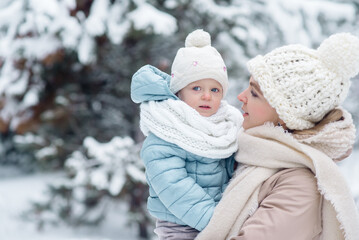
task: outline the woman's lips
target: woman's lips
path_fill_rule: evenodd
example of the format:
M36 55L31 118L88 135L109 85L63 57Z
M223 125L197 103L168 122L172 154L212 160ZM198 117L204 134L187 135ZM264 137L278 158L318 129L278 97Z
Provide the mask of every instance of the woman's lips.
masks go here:
M245 117L249 115L243 108L241 109L243 112L243 117Z

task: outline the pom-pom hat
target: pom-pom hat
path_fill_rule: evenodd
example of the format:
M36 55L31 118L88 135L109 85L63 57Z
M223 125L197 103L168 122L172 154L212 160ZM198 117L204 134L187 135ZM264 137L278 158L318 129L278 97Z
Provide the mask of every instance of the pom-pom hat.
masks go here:
M211 78L217 81L222 85L223 91L223 96L226 94L228 87L227 69L223 60L219 52L215 48L211 46L211 39L210 34L199 28L188 35L185 41L185 47L179 49L172 64L170 88L173 93L176 93L189 84L202 79Z
M296 130L300 130L312 128L319 121L331 110L341 104L346 98L350 85L350 79L359 73L359 39L351 34L347 33L335 34L324 40L317 50L312 49L299 45L290 45L278 48L263 56L260 55L250 60L247 64L248 69L254 79L259 84L264 96L271 106L273 107L289 129Z

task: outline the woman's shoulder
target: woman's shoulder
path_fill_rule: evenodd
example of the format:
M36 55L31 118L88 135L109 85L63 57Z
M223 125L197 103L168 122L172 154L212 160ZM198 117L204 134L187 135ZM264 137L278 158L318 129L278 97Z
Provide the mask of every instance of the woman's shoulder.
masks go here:
M309 169L307 168L290 168L286 169L282 169L272 176L272 178L276 179L281 182L288 182L301 180L300 183L303 182L303 184L308 183L316 182L314 173Z
M320 194L317 186L317 182L314 173L310 169L306 168L292 168L288 169L283 169L279 171L264 182L261 188L259 199L263 199L267 196L271 194L279 195L283 194L285 195L289 195L293 197L298 196L297 201L301 199L304 201L315 198L319 198Z

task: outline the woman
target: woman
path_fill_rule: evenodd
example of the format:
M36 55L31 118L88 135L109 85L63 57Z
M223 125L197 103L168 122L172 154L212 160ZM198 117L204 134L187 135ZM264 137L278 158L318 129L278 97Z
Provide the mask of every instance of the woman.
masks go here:
M264 56L258 56L248 62L248 68L251 75L249 86L245 91L238 95L238 99L243 103L244 119L243 125L244 131L239 134L239 147L236 159L240 166L229 184L208 225L195 239L268 240L295 239L302 240L323 239L327 240L352 239L359 239L359 220L358 213L346 182L333 160L343 159L350 153L355 136L355 128L350 114L339 106L344 100L348 91L351 78L359 73L359 38L347 33L341 33L332 36L324 41L316 51L300 45L290 45L276 49Z

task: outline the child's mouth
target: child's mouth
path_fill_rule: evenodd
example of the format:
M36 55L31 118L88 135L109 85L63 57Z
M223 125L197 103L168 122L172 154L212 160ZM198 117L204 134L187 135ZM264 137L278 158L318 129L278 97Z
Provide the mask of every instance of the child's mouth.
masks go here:
M212 107L204 105L202 106L198 106L201 108L206 109L210 109Z

